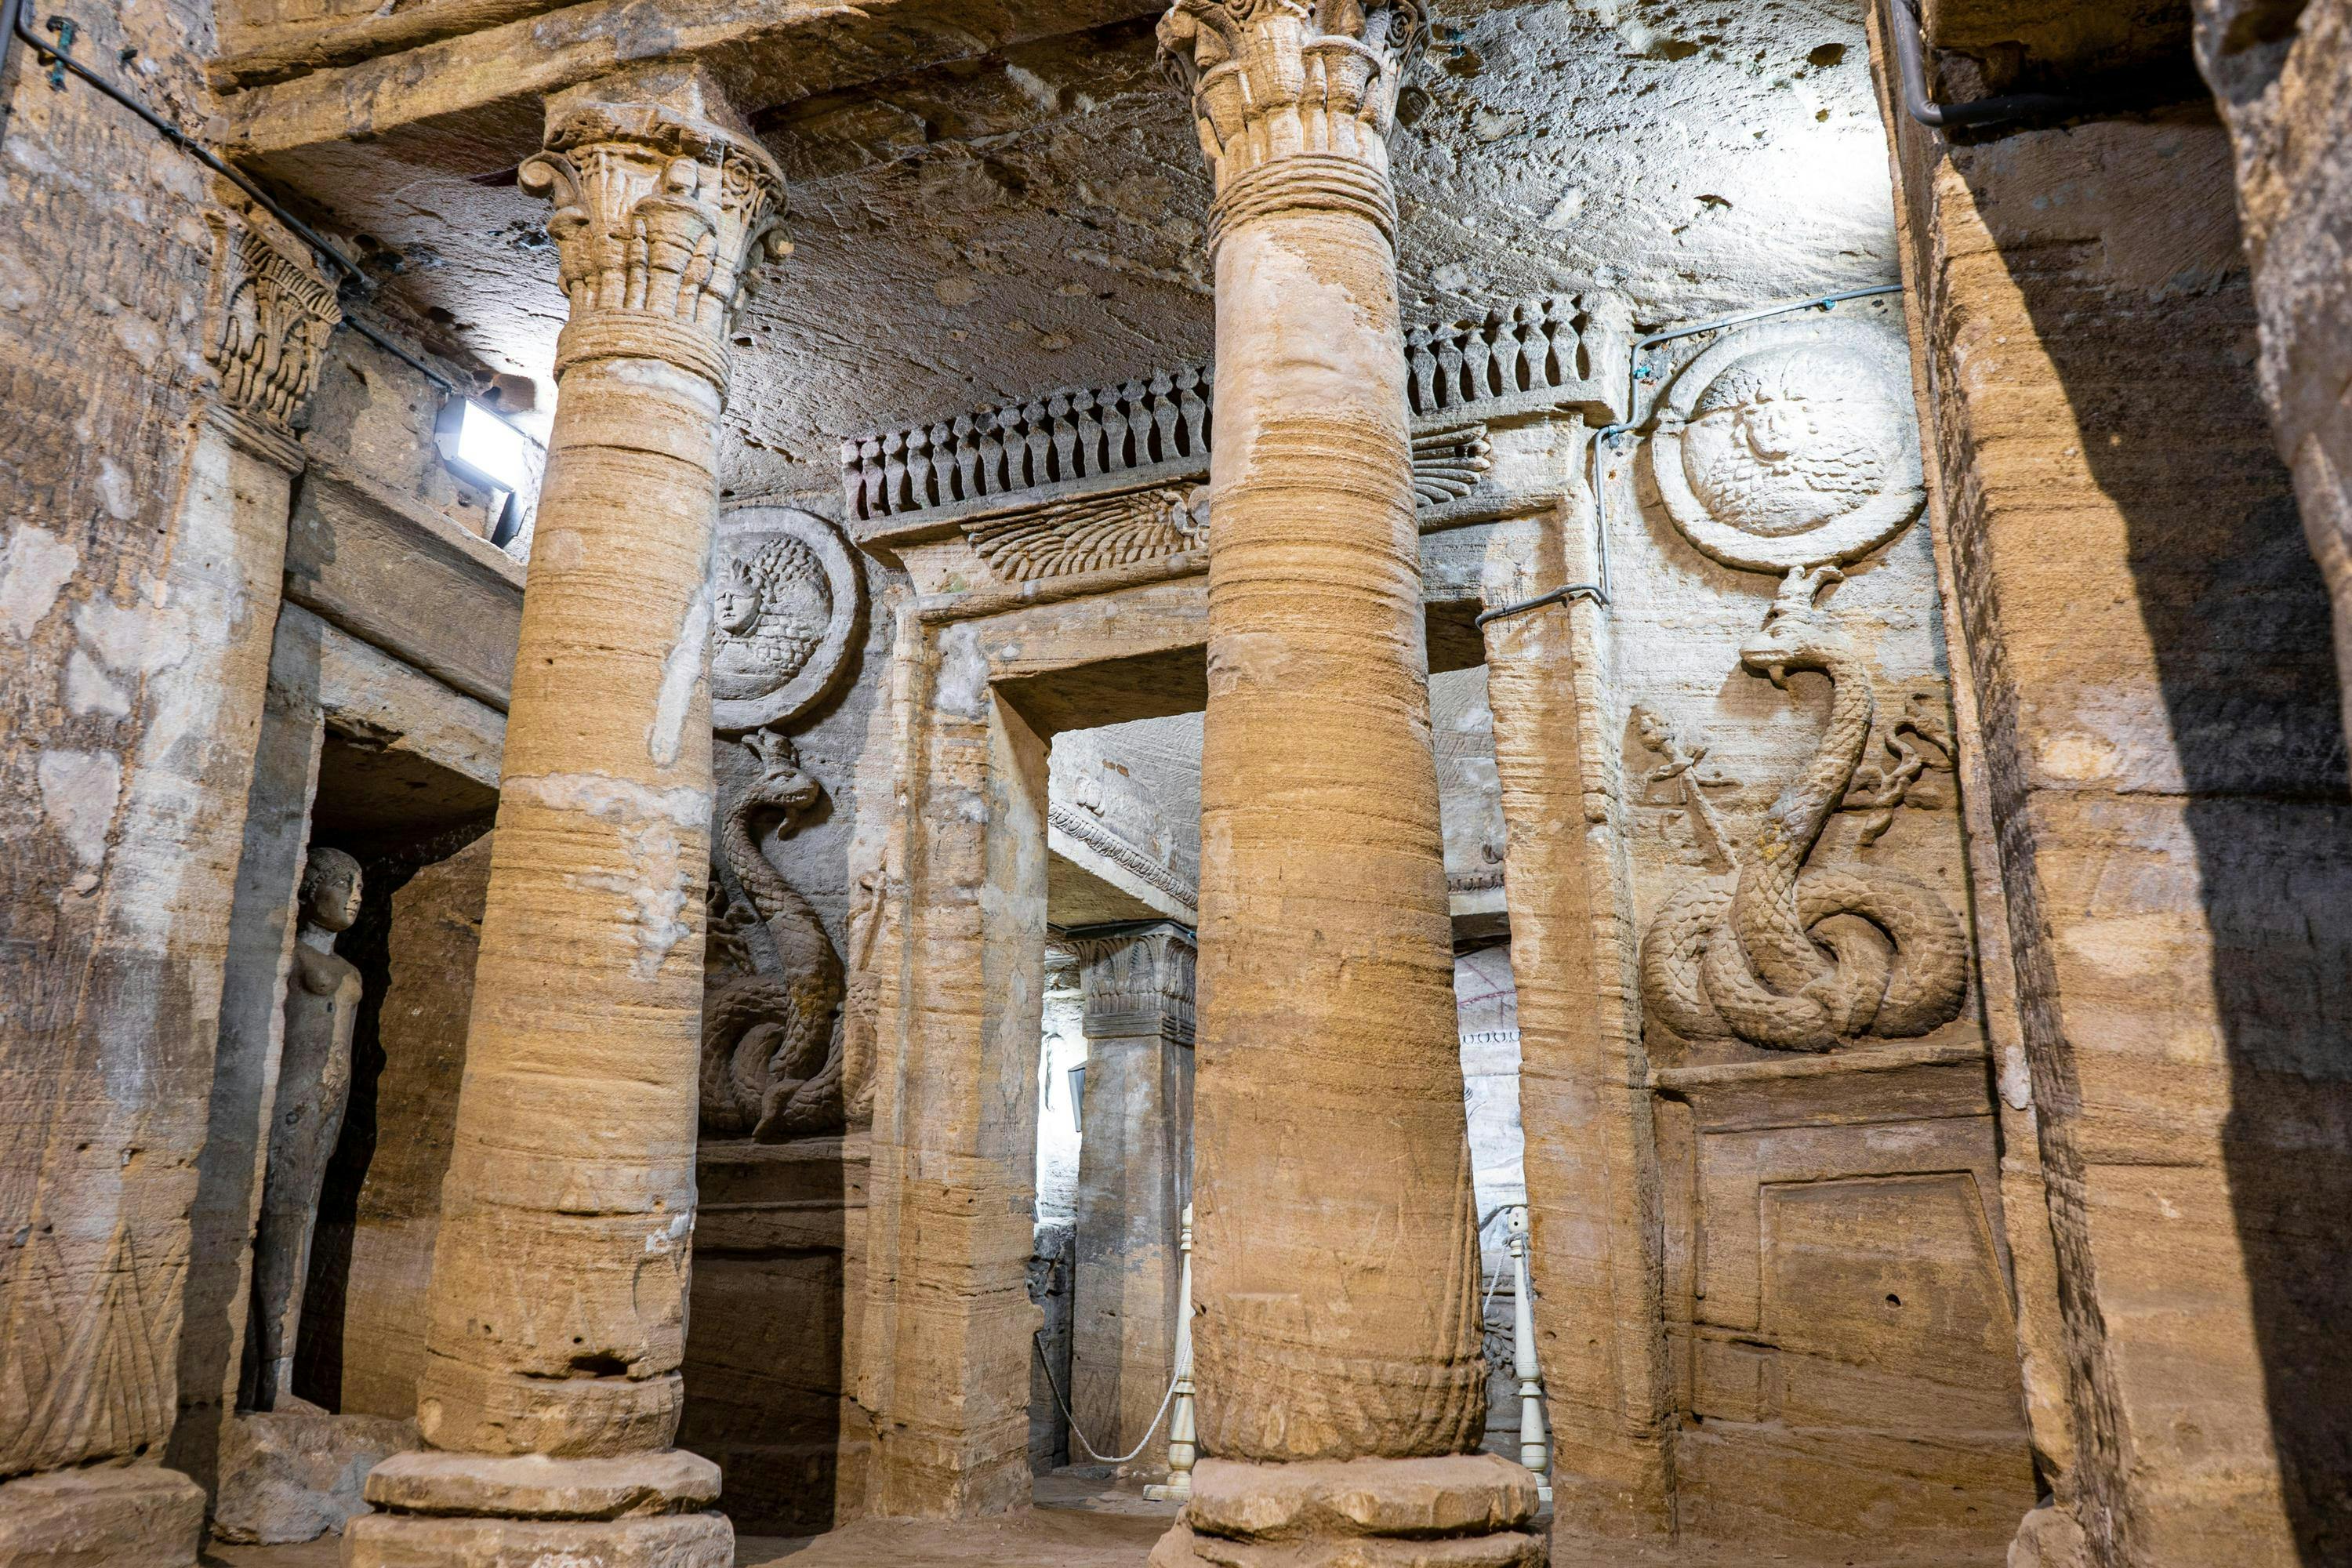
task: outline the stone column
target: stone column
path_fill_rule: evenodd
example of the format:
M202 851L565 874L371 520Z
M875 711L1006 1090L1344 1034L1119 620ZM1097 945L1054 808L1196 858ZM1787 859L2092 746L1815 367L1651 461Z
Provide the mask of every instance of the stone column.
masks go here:
M1996 1005L2013 996L2026 1080L2003 1062L2003 1101L2033 1115L2047 1203L2074 1456L2011 1550L2015 1563L2281 1568L2338 1558L2352 1529L2343 1457L2352 1450L2352 1404L2328 1392L2352 1386L2352 1283L2335 1216L2352 1211L2352 1080L2343 1047L2352 955L2352 840L2328 592L2295 528L2294 496L2248 350L2264 316L2261 279L2239 269L2226 132L2193 112L2021 129L1957 147L1889 108L1903 260L1921 371L1923 435L1956 682L1969 685L1957 735L1997 831L1968 844L2008 940L1981 957ZM2211 288L2168 294L2158 280L2193 276Z
M293 479L305 460L292 431L340 310L303 248L267 221L226 206L206 211L214 249L201 348L213 374L192 433L169 464L111 425L122 399L89 397L75 442L107 459L100 501L39 489L32 462L15 476L0 573L6 580L10 704L0 722L0 773L20 783L0 812L10 867L0 885L0 1563L70 1562L96 1568L164 1568L195 1562L205 1499L185 1476L159 1463L178 1414L184 1306L210 1302L215 1258L192 1258L190 1210L197 1205L234 895L278 609ZM125 328L178 334L176 314L158 326L120 305ZM198 1402L217 1402L218 1384L189 1389Z
M526 594L465 1074L435 1257L418 1419L430 1450L389 1460L371 1475L366 1496L384 1512L355 1521L345 1543L352 1567L446 1562L694 1565L731 1563L731 1527L716 1512L717 1467L670 1447L679 1416L688 1267L694 1221L698 1051L712 774L706 655L710 618L707 583L730 325L782 196L780 173L698 74L677 73L575 89L549 101L547 149L522 167L523 188L549 195L570 320L557 345L558 405Z
M1181 1221L1191 1191L1194 1016L1194 943L1189 930L1163 922L1139 931L1075 939L1083 967L1087 1042L1076 1230L1075 1322L1071 1400L1079 1428L1114 1457L1138 1447L1159 1415L1172 1374L1176 1328L1183 1309L1179 1295ZM1131 1464L1135 1470L1165 1470L1165 1441L1154 1441Z
M1353 1562L1429 1561L1432 1535L1481 1536L1478 1563L1534 1562L1534 1479L1477 1447L1486 1398L1476 1299L1477 1247L1451 978L1450 930L1429 710L1386 134L1423 21L1419 4L1269 5L1261 0L1181 0L1160 25L1162 47L1190 87L1213 179L1218 331L1203 784L1195 1193L1201 1462L1192 1498L1154 1563L1254 1563L1307 1539Z

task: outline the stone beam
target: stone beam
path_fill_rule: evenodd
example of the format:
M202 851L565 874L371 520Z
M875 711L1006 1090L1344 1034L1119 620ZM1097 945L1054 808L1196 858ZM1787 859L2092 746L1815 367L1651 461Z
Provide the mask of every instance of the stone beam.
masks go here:
M2187 0L1918 0L1924 35L1934 47L1976 56L1994 76L2010 76L2021 71L2042 80L2106 73L2126 66L2143 66L2169 58L2185 65L2192 19ZM1988 79L1985 88L1997 90L2000 84Z
M303 153L353 141L373 142L392 158L469 173L501 173L537 151L546 98L647 58L706 68L749 115L817 94L1051 37L1148 15L1160 8L1149 0L1056 0L1046 5L992 0L680 0L652 8L631 0L588 1L357 58L362 42L351 39L329 57L348 60L231 94L225 99L221 138L229 155L266 165L299 183ZM248 80L300 65L245 57L225 60L216 76ZM401 14L367 24L380 40L407 44L417 36Z

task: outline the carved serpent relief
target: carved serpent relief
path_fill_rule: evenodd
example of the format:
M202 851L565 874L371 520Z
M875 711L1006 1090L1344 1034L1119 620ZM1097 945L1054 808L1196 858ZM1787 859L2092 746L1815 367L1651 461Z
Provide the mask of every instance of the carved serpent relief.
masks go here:
M845 1122L841 1007L845 994L842 962L814 910L775 868L759 845L757 820L781 814L787 837L822 795L822 786L803 770L790 739L764 729L744 736L744 743L761 761L761 773L725 814L719 842L729 868L754 908L747 911L726 895L714 877L710 953L719 974L706 996L700 1068L700 1116L706 1132L772 1142L838 1131ZM782 973L761 973L751 952L749 930L763 922Z
M1824 1052L1863 1037L1901 1038L1925 1036L1958 1016L1966 990L1966 939L1957 917L1937 894L1898 872L1807 867L1830 816L1849 805L1890 816L1927 761L1915 741L1948 743L1909 714L1886 739L1899 763L1876 774L1863 799L1848 799L1876 717L1871 671L1821 600L1844 574L1826 564L1790 572L1761 627L1738 651L1743 668L1783 686L1789 670L1818 670L1832 682L1830 722L1811 761L1780 792L1738 865L1731 887L1717 880L1685 888L1668 900L1649 928L1641 953L1641 985L1648 1014L1688 1040L1736 1039L1770 1049Z

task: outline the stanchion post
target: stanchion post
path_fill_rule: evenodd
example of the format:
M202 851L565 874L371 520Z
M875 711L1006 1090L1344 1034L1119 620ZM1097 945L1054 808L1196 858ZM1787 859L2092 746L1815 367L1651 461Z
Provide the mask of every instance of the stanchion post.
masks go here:
M1197 1453L1192 1373L1192 1319L1193 1314L1192 1285L1192 1210L1189 1203L1183 1210L1180 1243L1180 1304L1175 1344L1173 1405L1170 1413L1169 1441L1170 1479L1166 1484L1146 1487L1147 1500L1184 1502L1192 1497L1192 1474Z
M1525 1205L1513 1205L1507 1210L1508 1248L1513 1263L1515 1289L1514 1339L1514 1367L1521 1405L1519 1463L1538 1478L1539 1497L1550 1501L1549 1458L1544 1422L1543 1388L1537 1353L1528 1256L1530 1217Z

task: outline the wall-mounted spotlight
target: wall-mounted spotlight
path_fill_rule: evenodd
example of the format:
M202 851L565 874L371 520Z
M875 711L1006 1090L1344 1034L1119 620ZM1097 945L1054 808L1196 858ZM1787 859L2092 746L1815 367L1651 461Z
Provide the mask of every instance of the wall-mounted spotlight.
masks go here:
M436 444L445 463L466 482L491 492L492 544L504 548L520 531L525 508L522 500L536 485L541 463L533 443L516 426L486 405L470 398L453 397L443 407L436 426Z

